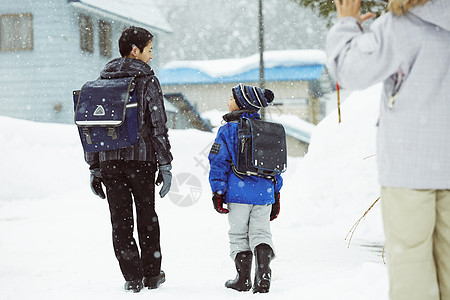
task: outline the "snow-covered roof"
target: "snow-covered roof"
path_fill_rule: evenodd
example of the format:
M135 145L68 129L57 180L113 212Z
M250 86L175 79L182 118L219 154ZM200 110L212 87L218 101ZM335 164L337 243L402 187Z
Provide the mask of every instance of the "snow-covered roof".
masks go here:
M173 32L171 27L155 3L151 0L76 0L71 2L72 6L113 19L119 19L128 23L137 23L167 32Z
M161 68L158 75L162 84L195 84L216 83L239 82L253 82L259 80L259 53L251 56L243 58L194 61L174 61L167 64ZM322 73L326 60L326 56L323 50L282 50L278 51L264 51L264 59L265 81L310 80L318 79Z

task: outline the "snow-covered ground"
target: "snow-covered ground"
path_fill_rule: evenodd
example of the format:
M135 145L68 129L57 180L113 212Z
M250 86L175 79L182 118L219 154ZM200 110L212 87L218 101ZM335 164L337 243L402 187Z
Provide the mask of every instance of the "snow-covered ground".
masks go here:
M383 239L379 205L375 205L357 229L350 247L344 239L351 227L378 196L379 187L376 180L375 133L380 87L376 86L364 91L353 93L342 107L342 123L338 124L336 111L324 119L314 130L308 155L304 158L290 157L281 196L281 212L279 218L271 223L278 258L272 262L273 278L271 292L267 294L240 293L223 287L225 281L235 276L234 264L228 256L227 217L213 211L207 176L207 154L215 134L189 130L170 130L170 137L175 159L173 163L174 183L168 197L155 201L160 220L163 265L168 281L156 290L143 290L140 294L125 293L122 288L123 280L112 249L109 214L106 201L94 196L89 189L89 174L74 125L45 124L0 117L0 208L0 299L192 299L358 299L386 300L388 291L386 268L381 259Z

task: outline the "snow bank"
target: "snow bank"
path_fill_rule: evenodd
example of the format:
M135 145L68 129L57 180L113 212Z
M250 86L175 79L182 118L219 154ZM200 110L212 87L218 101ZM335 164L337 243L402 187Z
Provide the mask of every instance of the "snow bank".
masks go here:
M379 185L377 180L375 135L379 108L379 97L381 90L381 85L377 85L366 90L352 93L343 104L341 108L342 123L338 124L338 113L336 109L322 121L313 132L309 150L298 170L293 170L288 179L290 183L286 186L293 198L289 200L290 208L295 209L297 217L292 219L300 226L304 224L332 224L341 227L345 234L379 196ZM358 228L355 236L368 241L379 241L383 239L379 202L370 212ZM296 195L292 189L292 185L297 191Z
M80 177L87 180L81 180L82 184L89 184L86 168L76 126L59 124L41 123L4 117L0 117L0 127L3 128L0 133L0 165L2 169L0 176L1 189L0 194L0 200L32 199L46 197L50 195L61 195L67 193L75 192L80 189Z

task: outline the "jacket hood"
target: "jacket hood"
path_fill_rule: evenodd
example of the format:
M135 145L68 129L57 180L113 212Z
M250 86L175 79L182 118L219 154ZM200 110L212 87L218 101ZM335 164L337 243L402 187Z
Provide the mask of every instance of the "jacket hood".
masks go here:
M101 79L107 79L129 77L139 77L151 75L154 75L152 68L147 64L138 59L124 58L117 58L107 63L100 75Z
M419 5L412 8L409 12L415 15L421 19L429 23L433 24L442 28L450 32L450 0L430 0L423 5Z

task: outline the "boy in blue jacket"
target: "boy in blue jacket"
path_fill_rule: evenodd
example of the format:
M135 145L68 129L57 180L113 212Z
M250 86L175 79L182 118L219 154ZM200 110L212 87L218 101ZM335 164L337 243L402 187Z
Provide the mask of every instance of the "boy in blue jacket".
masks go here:
M237 163L238 141L238 119L244 117L256 119L260 119L258 112L260 108L268 106L274 99L274 93L270 90L240 84L232 89L232 94L228 103L229 113L222 117L227 123L220 127L209 155L210 169L209 179L213 194L212 198L215 210L222 214L228 214L229 225L230 255L235 262L237 273L236 279L225 282L226 287L241 291L249 291L253 285L250 278L253 253L255 257L255 275L253 293L267 293L270 287L271 275L270 262L275 256L269 222L277 217L280 209L280 190L282 186L282 179L279 174L274 178L269 178L257 176L236 174L233 170ZM226 202L227 208L223 207Z

